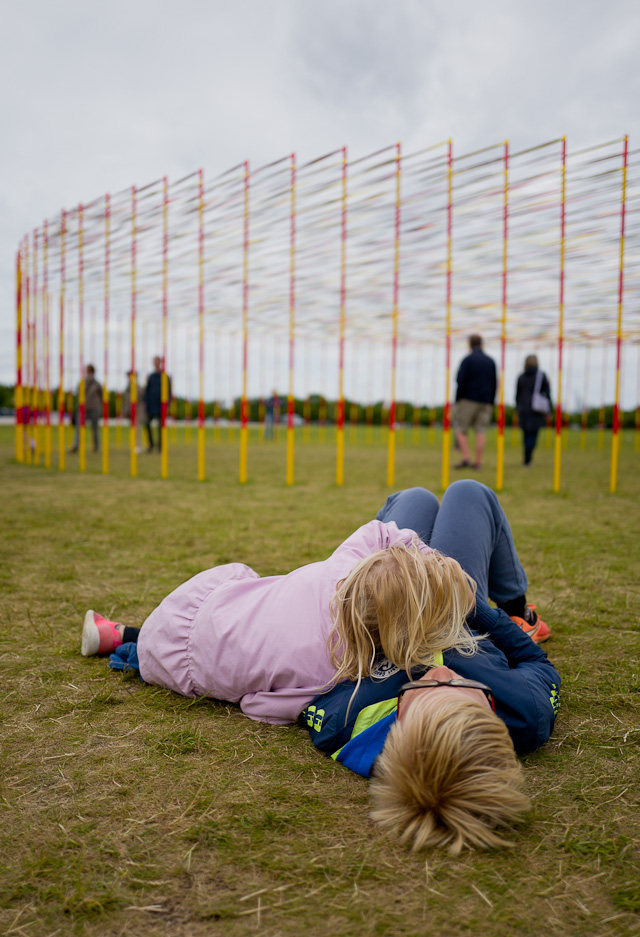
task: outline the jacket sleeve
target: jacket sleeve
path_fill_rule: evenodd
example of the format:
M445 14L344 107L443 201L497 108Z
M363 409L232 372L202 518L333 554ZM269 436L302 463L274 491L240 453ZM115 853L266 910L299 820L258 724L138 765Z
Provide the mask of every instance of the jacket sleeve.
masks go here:
M464 358L459 367L456 378L457 387L456 394L456 401L464 398L466 387L465 388L467 365L467 358Z
M520 753L534 750L547 742L553 730L558 709L561 679L559 673L549 660L545 651L517 626L504 611L490 608L487 603L479 599L477 603L475 617L469 622L478 632L488 634L491 641L505 656L509 667L509 671L494 670L492 675L487 678L489 685L494 680L505 681L505 685L495 697L501 699L505 712L501 714L508 726L516 749Z
M314 691L309 688L281 688L268 691L259 691L245 694L240 701L240 707L243 713L253 720L274 724L285 724L297 721L303 709L309 700L310 693Z
M523 375L520 375L517 380L515 398L516 408L521 409L523 401Z

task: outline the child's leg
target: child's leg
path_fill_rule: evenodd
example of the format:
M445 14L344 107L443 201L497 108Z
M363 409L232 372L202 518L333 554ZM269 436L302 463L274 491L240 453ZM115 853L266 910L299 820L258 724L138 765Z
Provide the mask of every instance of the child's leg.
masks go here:
M440 507L437 498L430 492L424 488L416 487L397 492L389 496L383 507L376 515L376 519L385 522L394 521L400 529L407 528L415 531L423 542L430 544L435 521Z
M527 577L519 560L508 521L495 493L475 480L461 480L451 485L445 493L434 525L431 546L456 559L477 584L479 597L486 600L489 596L509 614L522 614L525 607L524 599L527 588ZM509 608L514 602L523 609Z

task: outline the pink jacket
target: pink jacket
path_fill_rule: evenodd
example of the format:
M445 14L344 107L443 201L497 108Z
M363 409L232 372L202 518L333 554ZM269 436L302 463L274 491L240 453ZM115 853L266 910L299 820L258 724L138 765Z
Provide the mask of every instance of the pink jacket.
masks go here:
M302 710L332 679L335 671L329 660L327 642L332 626L329 606L337 585L360 560L396 542L411 543L418 538L414 531L374 520L355 531L327 560L303 566L285 575L262 578L245 564L233 563L202 572L178 587L153 612L144 623L137 643L141 675L146 682L166 687L188 697L208 697L237 703L251 719L273 723L294 722Z

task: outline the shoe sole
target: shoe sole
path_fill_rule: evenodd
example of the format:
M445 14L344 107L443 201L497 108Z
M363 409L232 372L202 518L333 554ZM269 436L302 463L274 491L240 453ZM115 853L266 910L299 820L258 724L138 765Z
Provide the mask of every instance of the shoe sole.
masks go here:
M86 657L95 655L98 653L100 642L100 637L98 629L95 623L94 614L94 610L88 610L85 615L82 633L81 654Z

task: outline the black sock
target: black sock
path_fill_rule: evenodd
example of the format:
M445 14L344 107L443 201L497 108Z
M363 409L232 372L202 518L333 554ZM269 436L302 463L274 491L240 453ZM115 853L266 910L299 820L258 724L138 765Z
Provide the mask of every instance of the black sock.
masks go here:
M132 643L137 643L138 637L140 630L139 628L125 626L123 634L123 643L134 642Z
M515 616L524 618L527 607L526 600L526 595L521 595L516 598L502 602L497 603L499 608L503 610L511 617Z

